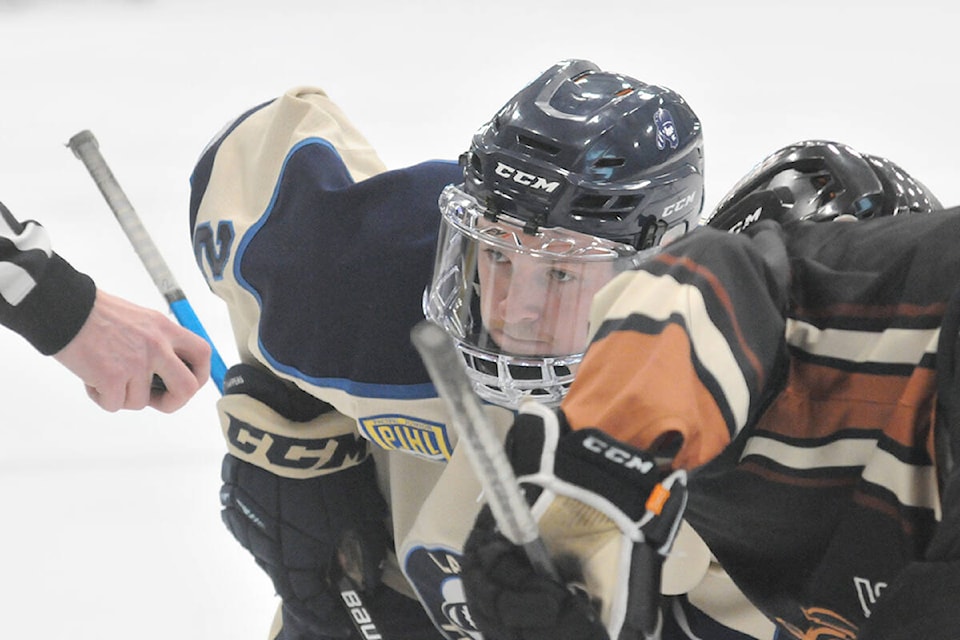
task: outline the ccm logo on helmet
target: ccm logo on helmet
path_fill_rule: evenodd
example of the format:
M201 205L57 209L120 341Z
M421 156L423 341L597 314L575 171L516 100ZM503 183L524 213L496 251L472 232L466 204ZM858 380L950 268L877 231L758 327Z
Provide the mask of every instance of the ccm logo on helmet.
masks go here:
M689 194L689 195L665 207L661 215L661 218L666 218L693 203L695 196L694 192Z
M732 226L729 230L730 233L738 233L742 231L750 225L760 219L762 212L762 207L758 207L754 212Z
M633 470L637 470L644 474L649 472L654 466L654 462L650 460L646 460L635 454L615 446L601 439L594 436L586 436L582 442L583 447L592 452L598 454L611 461Z
M495 172L498 176L511 179L515 182L522 185L552 193L559 185L559 181L547 181L545 178L524 172L498 161Z

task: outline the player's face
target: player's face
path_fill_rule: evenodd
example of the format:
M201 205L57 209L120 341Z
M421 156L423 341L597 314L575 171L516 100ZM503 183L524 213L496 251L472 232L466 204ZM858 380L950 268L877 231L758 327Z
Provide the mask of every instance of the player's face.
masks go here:
M497 245L480 242L477 260L477 271L480 288L480 309L484 327L490 336L504 352L525 356L546 356L576 353L584 350L587 340L589 313L591 302L596 292L614 276L614 263L607 261L566 260L527 253L519 248L515 251ZM524 246L533 240L516 234ZM543 237L535 239L538 246L542 245Z
M635 267L640 256L631 246L559 227L528 228L528 223L503 213L491 216L476 200L452 184L441 193L440 206L442 218L433 277L424 297L424 314L485 362L508 363L511 357L527 360L517 365L528 366L540 357L560 362L565 367L577 361L587 348L590 304L598 291L618 273Z

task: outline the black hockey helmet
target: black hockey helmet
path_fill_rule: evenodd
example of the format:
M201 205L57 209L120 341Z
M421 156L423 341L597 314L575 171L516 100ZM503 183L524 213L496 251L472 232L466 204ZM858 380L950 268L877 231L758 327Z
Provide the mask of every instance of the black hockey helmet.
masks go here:
M573 380L588 343L590 303L596 293L620 272L633 268L667 242L697 226L703 203L703 153L700 121L683 99L671 90L602 70L590 61L574 60L556 63L513 96L473 137L461 160L464 184L447 186L439 200L442 221L433 278L424 295L424 315L448 331L464 359L475 390L485 400L514 410L528 397L552 405L560 402Z
M512 98L474 136L469 151L460 158L464 168L464 190L494 213L502 212L524 221L531 230L543 226L564 228L623 243L642 249L659 244L664 238L679 235L697 225L703 204L703 143L700 121L682 97L670 89L645 83L627 76L602 71L596 64L583 60L567 60L552 66Z
M843 143L821 140L806 140L784 147L771 154L757 165L731 189L705 221L708 226L738 232L760 219L773 219L783 223L795 220L826 221L841 218L862 219L935 210L941 208L939 201L924 186L891 161L881 157L863 154Z

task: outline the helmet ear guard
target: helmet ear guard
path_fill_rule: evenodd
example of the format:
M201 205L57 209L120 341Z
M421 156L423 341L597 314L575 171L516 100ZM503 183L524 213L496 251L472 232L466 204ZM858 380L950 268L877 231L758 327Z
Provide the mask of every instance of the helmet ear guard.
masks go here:
M863 154L842 143L820 140L808 140L789 145L769 155L731 189L705 221L706 226L737 232L762 219L772 219L784 224L795 220L826 221L849 217L864 219L939 209L940 204L925 187L889 160Z

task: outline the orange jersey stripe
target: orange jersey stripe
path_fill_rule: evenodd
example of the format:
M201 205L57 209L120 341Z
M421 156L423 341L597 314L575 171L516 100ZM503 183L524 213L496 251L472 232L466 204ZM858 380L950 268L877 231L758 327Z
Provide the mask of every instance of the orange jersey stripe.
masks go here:
M910 377L872 374L837 370L823 365L792 360L787 387L760 419L758 428L764 431L796 438L820 438L830 436L840 429L881 430L891 439L907 447L917 447L918 438L925 439L933 404L935 385L934 372L928 369L916 368Z
M642 450L649 450L659 438L672 432L683 435L684 443L674 462L674 468L692 468L709 461L730 442L729 430L709 390L702 384L693 367L687 333L679 326L670 323L659 336L630 331L616 331L593 343L590 358L585 359L562 408L572 429L595 427Z

